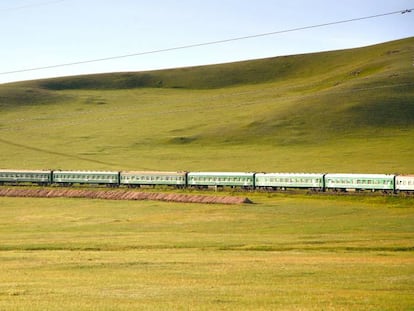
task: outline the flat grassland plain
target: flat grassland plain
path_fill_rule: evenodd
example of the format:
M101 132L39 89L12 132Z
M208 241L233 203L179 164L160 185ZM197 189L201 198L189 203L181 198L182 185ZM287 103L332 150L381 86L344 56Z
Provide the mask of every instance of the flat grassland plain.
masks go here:
M0 198L0 310L215 310L414 310L414 203L411 197L340 197L250 193L246 195L257 204L237 206L71 199ZM414 173L412 154L414 147L414 38L359 49L284 57L221 65L139 73L123 73L42 80L0 85L0 167L28 169L148 170L312 172Z
M341 197L289 196L278 194L265 195L252 193L249 197L258 203L251 205L211 205L137 201L132 202L76 199L32 199L0 198L1 211L0 216L0 310L412 310L414 303L413 200L389 197Z

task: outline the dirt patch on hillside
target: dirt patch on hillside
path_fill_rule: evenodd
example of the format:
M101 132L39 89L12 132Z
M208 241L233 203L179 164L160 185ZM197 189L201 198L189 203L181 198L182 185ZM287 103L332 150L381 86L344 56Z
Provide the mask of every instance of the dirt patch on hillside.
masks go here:
M30 189L8 188L0 188L0 196L7 197L33 197L56 198L60 197L73 198L86 198L97 199L120 200L151 200L175 202L192 203L221 204L234 204L253 203L247 198L228 196L198 195L187 194L167 193L140 192L124 190L93 190L71 189L42 189L36 188Z

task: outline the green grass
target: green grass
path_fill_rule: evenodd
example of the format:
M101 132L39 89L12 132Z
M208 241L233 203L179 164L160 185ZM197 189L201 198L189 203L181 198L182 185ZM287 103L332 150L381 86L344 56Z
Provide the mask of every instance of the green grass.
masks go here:
M248 193L255 205L237 206L60 199L24 199L0 198L0 310L189 310L412 310L414 304L413 199L386 197L307 197ZM413 38L365 48L220 65L139 73L124 73L61 78L0 85L0 168L72 169L228 171L414 173L414 105Z
M0 198L0 259L2 263L0 291L0 310L188 310L253 310L410 310L414 303L413 210L412 199L377 197L353 198L268 195L251 193L256 204L237 206L164 203L158 202L129 202L74 199L28 199Z
M213 170L330 172L335 171L378 173L414 173L412 151L414 147L414 74L412 70L413 38L360 49L292 56L229 64L139 73L126 73L71 77L0 85L0 167L37 168L90 169Z

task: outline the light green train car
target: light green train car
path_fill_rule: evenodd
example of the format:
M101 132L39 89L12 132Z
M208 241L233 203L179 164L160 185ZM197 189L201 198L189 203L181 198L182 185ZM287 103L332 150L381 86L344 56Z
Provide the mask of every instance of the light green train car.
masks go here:
M187 178L187 172L178 172L144 171L122 171L120 174L120 184L132 187L137 187L146 185L151 186L161 185L172 186L183 188L186 186Z
M10 183L11 184L25 183L48 184L52 183L52 172L49 170L16 170L2 169L0 172L0 184Z
M78 184L93 184L115 186L119 186L119 172L107 171L53 171L53 182L57 184L67 185Z
M188 186L193 187L206 187L210 186L225 187L233 187L254 188L254 173L232 172L190 172L187 177L188 179Z
M255 184L256 188L271 189L303 188L318 190L324 190L324 174L320 173L257 173L255 176Z
M395 175L381 174L325 174L325 185L326 189L339 190L367 190L374 191L378 190L389 191L393 191L395 182Z

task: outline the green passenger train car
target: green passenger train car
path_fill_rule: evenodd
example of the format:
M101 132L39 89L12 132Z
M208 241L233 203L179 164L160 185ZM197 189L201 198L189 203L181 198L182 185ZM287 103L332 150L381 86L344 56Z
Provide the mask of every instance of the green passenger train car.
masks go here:
M53 171L53 182L57 184L71 185L72 184L95 184L102 185L115 186L119 185L119 172L107 171Z
M326 189L341 190L369 190L374 191L378 190L389 191L393 191L395 183L395 175L381 174L325 174L325 185Z
M324 174L318 173L257 173L255 176L255 184L256 188L273 189L301 188L307 188L311 189L324 190Z
M254 188L254 177L255 173L231 172L189 172L187 178L188 180L187 185L191 187L206 187L210 186L227 187L235 187Z
M120 174L120 184L132 187L137 186L148 185L152 186L159 185L174 186L182 188L186 187L187 181L187 172L173 172L151 171L122 171Z
M9 184L28 183L32 183L44 185L52 183L52 171L48 170L26 170L0 169L0 184Z

